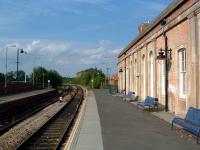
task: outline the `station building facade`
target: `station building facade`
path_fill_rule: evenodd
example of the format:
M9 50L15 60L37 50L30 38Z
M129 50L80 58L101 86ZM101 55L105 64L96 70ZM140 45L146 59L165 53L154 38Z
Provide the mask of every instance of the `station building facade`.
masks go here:
M168 98L168 103L169 111L178 115L184 115L190 106L197 108L200 108L200 0L174 0L155 20L150 23L142 24L140 27L140 34L126 47L122 51L118 56L118 66L119 74L118 87L119 91L126 91L124 92L133 91L141 99L145 99L146 96L158 97L159 103L165 105L165 98L166 94L165 89L165 78L166 74L165 65L165 61L159 61L156 59L161 49L165 49L167 45L168 49L171 49L171 58L168 58L168 92L167 90ZM165 32L167 39L167 44L165 41L163 34ZM162 25L163 20L166 24Z

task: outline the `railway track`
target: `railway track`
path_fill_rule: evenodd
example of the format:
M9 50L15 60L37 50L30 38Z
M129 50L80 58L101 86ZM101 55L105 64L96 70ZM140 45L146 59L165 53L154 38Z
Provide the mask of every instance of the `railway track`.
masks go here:
M69 94L70 90L70 88L69 87L65 87L65 88L60 95L56 96L53 96L53 95L46 100L46 102L38 104L39 105L34 106L26 111L9 118L6 118L0 121L0 135L4 134L6 132L12 127L18 123L31 116L48 106L56 102L57 100L58 102L59 96L63 96L62 97L68 94ZM19 107L18 109L20 109Z
M83 90L79 87L77 87L76 92L73 98L55 115L44 125L36 132L31 136L27 138L27 140L19 146L18 146L17 150L32 149L49 150L53 150L57 149L61 146L62 142L72 125L72 123L78 111L80 105L83 99Z

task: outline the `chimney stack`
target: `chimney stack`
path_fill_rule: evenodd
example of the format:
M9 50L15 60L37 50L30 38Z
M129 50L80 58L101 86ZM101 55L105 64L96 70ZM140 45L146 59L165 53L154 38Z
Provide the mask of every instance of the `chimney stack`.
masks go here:
M149 21L145 23L141 23L138 28L140 34L144 32L149 25L151 23Z

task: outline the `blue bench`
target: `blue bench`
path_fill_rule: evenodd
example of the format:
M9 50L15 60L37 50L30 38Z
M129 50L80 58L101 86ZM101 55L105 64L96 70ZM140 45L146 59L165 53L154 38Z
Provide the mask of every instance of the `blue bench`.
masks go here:
M123 100L128 101L133 100L133 97L135 93L130 91L129 91L127 95L122 96Z
M139 102L137 103L137 107L142 107L144 111L145 107L148 107L150 111L150 108L155 108L156 104L157 104L156 99L156 98L148 96L147 96L143 102ZM157 108L158 110L158 107Z
M191 107L188 110L188 111L186 115L185 119L182 119L177 117L173 118L172 123L172 130L173 128L173 124L176 124L182 127L186 130L196 135L197 137L197 143L199 143L200 131L200 109L195 108Z

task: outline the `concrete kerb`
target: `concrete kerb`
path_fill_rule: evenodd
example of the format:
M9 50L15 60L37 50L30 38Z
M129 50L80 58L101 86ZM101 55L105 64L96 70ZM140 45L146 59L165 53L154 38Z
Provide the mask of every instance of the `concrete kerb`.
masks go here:
M87 89L83 87L82 87L84 91L84 98L85 98L80 109L79 116L77 118L73 128L68 139L66 144L64 148L64 150L73 150L77 147L76 146L80 132L83 121L84 116L86 107L86 105L88 98L88 89Z

